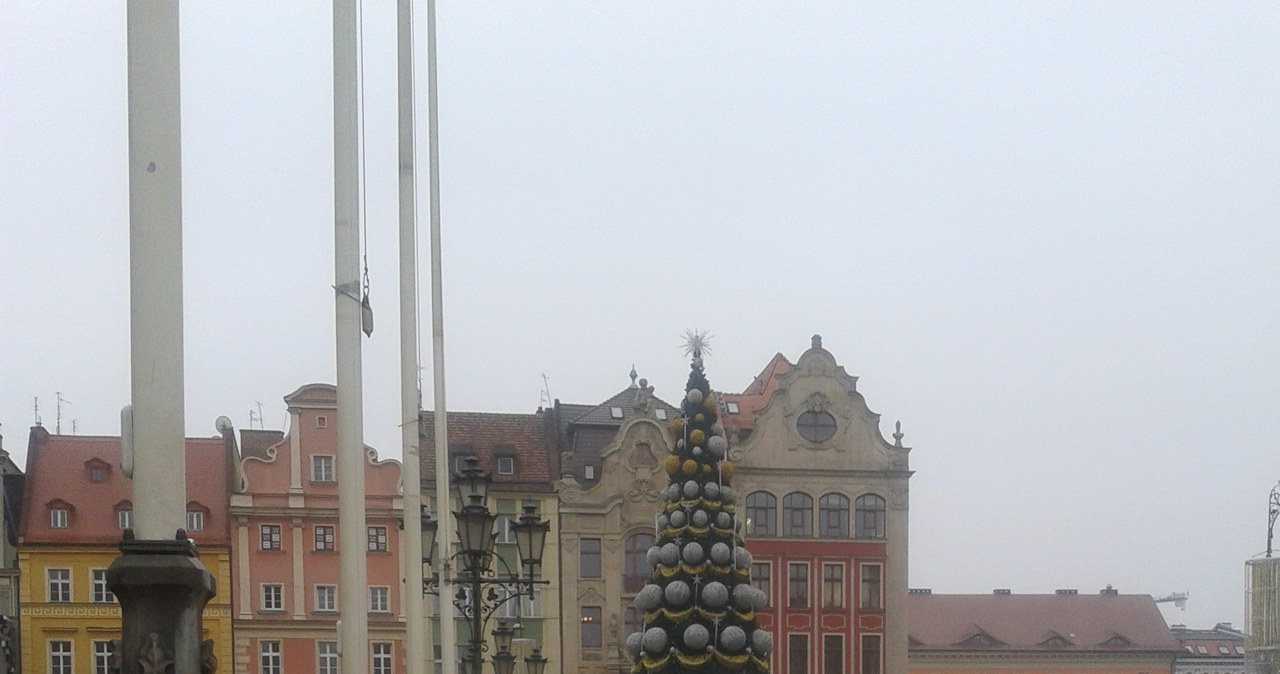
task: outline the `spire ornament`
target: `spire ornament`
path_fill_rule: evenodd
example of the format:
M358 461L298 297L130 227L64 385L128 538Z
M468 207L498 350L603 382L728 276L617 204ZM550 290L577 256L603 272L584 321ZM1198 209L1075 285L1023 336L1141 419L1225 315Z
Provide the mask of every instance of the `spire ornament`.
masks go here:
M712 337L710 331L709 330L687 329L684 334L684 343L683 347L686 356L690 356L700 360L702 353L711 353L710 341Z

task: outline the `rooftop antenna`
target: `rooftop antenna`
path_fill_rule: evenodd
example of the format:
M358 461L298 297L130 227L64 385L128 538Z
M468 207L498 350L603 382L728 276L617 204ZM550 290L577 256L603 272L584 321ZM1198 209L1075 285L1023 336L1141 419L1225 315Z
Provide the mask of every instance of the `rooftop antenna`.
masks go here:
M72 422L72 435L78 435L78 420L73 418L71 424Z
M39 400L37 395L34 399L34 426L41 426L42 424L40 415L39 410Z
M1270 495L1269 516L1269 520L1267 532L1267 537L1266 558L1272 557L1272 546L1274 529L1278 517L1280 517L1280 482L1271 491Z
M61 434L62 405L71 405L72 403L64 398L61 392L56 392L56 415L55 434Z
M541 375L544 385L540 395L540 406L549 409L553 406L553 401L549 389L549 379L544 371Z

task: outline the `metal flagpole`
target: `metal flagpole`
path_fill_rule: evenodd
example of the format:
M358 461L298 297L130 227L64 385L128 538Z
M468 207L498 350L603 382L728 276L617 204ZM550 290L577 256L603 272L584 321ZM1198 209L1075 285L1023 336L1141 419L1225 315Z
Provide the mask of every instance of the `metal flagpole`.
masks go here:
M427 17L429 156L431 266L432 272L432 319L434 407L435 490L436 508L439 530L435 569L440 578L439 593L442 674L457 674L455 609L451 600L454 595L450 552L455 526L449 502L449 468L447 444L447 421L445 391L444 346L440 221L439 162L435 0L426 0Z
M415 149L414 53L413 46L413 0L397 0L398 83L399 227L400 277L400 348L403 514L404 524L403 537L406 590L404 594L406 622L406 674L426 674L428 665L427 654L430 638L426 627L422 564L420 452L420 393L418 385L417 272Z

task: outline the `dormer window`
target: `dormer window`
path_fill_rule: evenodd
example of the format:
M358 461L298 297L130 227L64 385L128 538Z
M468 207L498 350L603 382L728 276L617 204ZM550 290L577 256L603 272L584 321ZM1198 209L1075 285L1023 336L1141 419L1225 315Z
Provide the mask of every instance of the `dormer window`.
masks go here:
M68 510L64 508L52 508L50 511L50 528L59 529L67 528L68 524Z
M132 510L129 509L117 511L117 516L119 529L124 530L132 528Z
M186 511L186 530L189 532L204 530L209 512L209 509L196 501L192 501L187 504Z
M324 429L328 427L328 420L326 415L317 415L316 420L316 428L320 429Z
M109 464L101 459L95 457L85 462L84 465L91 483L102 483L109 474L111 469Z
M727 411L731 414L739 414L739 407L737 402L729 401L726 404Z
M616 406L610 406L610 412L611 418L616 419L623 419L623 408Z
M502 475L513 475L515 471L515 457L511 456L498 456L496 459L497 474Z

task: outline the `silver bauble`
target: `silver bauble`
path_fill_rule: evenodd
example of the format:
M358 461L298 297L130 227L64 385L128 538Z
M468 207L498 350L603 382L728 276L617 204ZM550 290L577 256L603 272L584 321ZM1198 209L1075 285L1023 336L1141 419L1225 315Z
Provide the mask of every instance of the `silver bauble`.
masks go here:
M736 496L732 487L726 485L721 487L721 500L727 504L732 504L735 502Z
M667 515L659 515L657 519L657 527L660 532L662 530L668 527L669 519Z
M677 439L677 440L675 444L677 449L683 449L685 445L685 442L683 438Z
M683 636L683 642L686 649L695 650L699 650L705 648L709 641L710 635L706 627L698 623L694 623L686 627Z
M718 483L712 482L708 482L703 488L705 496L709 499L715 499L719 497L721 489Z
M719 529L727 530L731 528L733 524L733 518L728 512L719 512L716 517L716 524Z
M724 430L722 425L717 422L712 425L710 430L712 435L720 436L724 435Z
M762 629L755 629L752 634L752 647L753 651L763 657L767 657L772 649L772 634Z
M677 528L685 526L687 519L687 517L682 510L676 510L671 513L669 517L670 525Z
M709 522L709 514L704 510L699 509L694 512L692 518L691 517L693 526L700 528L706 527Z
M712 435L706 442L708 450L716 457L723 457L728 448L728 444L725 438L719 435Z
M682 555L685 562L691 565L698 565L703 561L705 553L700 542L690 542L685 545L682 552Z
M735 585L732 592L734 605L737 610L744 612L750 610L754 602L754 596L753 589L750 585L744 584Z
M660 562L661 550L656 546L651 546L646 552L646 560L650 568L658 566Z
M739 546L734 549L734 562L738 569L746 569L750 567L752 559L750 552L745 547Z
M754 610L760 610L765 608L768 603L768 595L763 590L753 587L753 597L752 606Z
M642 640L643 647L645 652L651 655L660 655L667 649L667 634L661 627L652 627L645 631Z
M734 625L730 625L721 631L719 639L720 645L730 652L737 652L742 650L746 645L746 633L741 627Z
M729 545L723 542L717 542L711 547L710 555L712 562L722 566L728 564L732 558L732 550Z
M683 486L683 493L685 497L690 499L695 498L698 496L700 490L697 481L693 480L687 480Z
M692 455L696 457L702 456L703 450L701 446L695 446L692 450Z
M686 399L693 405L698 405L702 403L703 399L703 394L701 390L695 388L687 392Z
M669 542L662 547L661 558L663 565L669 567L673 567L679 562L679 547L673 542Z
M635 632L627 635L625 642L625 648L627 655L634 659L641 653L643 635L639 632Z
M676 580L669 583L664 590L664 596L667 602L670 606L678 608L686 606L689 602L691 598L691 590L689 585L684 581Z
M724 607L728 600L729 594L727 587L722 583L718 581L713 581L701 587L701 602L708 607L714 609L719 609Z
M645 585L637 594L633 602L636 609L642 612L646 612L652 610L660 605L663 593L661 587L655 584L650 583Z

